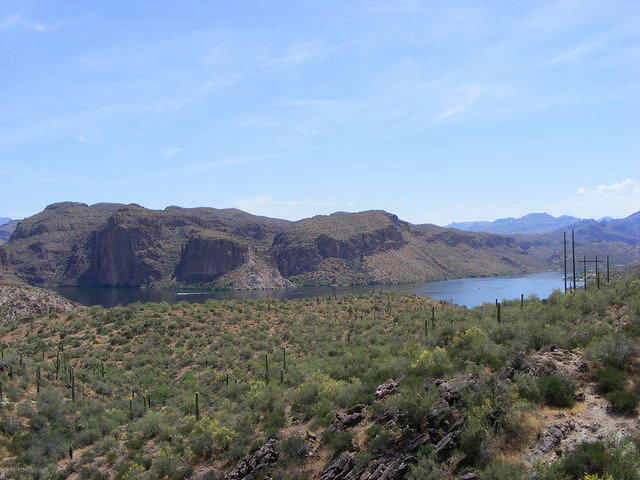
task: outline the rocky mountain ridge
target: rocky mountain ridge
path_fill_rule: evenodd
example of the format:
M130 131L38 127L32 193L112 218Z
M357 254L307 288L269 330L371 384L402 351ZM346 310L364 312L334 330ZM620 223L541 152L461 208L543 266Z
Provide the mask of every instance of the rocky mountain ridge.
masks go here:
M245 289L283 288L293 284L333 285L413 282L457 277L523 273L558 266L561 235L533 236L510 236L463 231L430 225L414 225L400 219L395 215L378 210L317 216L295 222L257 216L235 209L191 208L169 207L163 210L152 210L137 205L105 204L87 205L79 203L65 202L47 206L44 211L20 222L5 247L7 266L21 278L34 285L74 285L85 286L198 285L210 287ZM624 255L625 261L640 256L636 246L618 241L616 254ZM610 221L611 239L627 238L633 233ZM580 230L579 238L587 238Z

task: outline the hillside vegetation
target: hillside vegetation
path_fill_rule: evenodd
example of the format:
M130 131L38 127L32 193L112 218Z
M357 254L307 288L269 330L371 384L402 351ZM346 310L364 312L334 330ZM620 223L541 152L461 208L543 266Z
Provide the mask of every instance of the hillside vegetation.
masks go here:
M638 388L638 339L640 335L640 276L637 272L601 288L567 294L555 293L546 301L531 298L481 306L472 310L403 294L375 293L358 297L312 298L289 301L210 301L204 304L139 304L109 309L94 307L28 318L4 319L0 325L2 398L0 408L0 478L13 479L382 479L534 479L637 479L640 465L640 439L637 428Z

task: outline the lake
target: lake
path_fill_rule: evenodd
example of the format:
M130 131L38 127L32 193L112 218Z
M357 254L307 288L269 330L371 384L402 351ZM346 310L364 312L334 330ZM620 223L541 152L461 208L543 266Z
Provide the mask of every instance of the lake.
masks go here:
M499 299L508 299L519 298L521 293L527 296L533 294L541 298L547 298L554 290L563 288L562 272L541 272L527 275L501 277L465 278L442 281L396 285L382 285L339 287L302 287L278 290L187 292L182 293L172 290L145 288L107 288L59 287L52 289L61 295L75 302L86 305L101 305L106 307L137 302L161 302L176 303L181 301L201 303L211 299L230 300L264 299L268 298L283 299L335 295L354 295L377 291L403 292L452 302L469 308Z

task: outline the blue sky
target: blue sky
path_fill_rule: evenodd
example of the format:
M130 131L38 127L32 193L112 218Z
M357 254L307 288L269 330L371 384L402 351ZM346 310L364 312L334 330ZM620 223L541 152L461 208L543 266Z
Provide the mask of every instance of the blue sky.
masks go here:
M592 217L621 216L640 210L640 11L636 0L470 1L445 0L261 1L24 1L2 0L0 14L0 216L24 217L56 201L137 203L155 209L170 205L236 207L258 214L294 219L341 210L386 209L409 221L438 223L497 218L536 211Z

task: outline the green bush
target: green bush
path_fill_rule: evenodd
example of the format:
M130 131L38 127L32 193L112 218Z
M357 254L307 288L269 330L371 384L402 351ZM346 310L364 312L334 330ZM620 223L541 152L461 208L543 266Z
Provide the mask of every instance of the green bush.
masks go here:
M591 343L587 349L587 358L598 361L605 365L621 369L624 368L628 361L638 353L638 347L635 341L620 333L614 333L605 336Z
M627 381L627 374L624 372L615 368L609 367L605 367L597 372L596 378L598 389L601 393L608 393L617 390L623 390Z
M480 473L479 478L481 480L527 480L531 478L530 476L523 467L523 466L506 461L494 460L488 464L486 468Z
M542 478L545 480L556 480L559 478L565 478L573 480L580 480L587 475L596 475L603 476L618 468L617 466L618 458L609 452L607 446L602 442L594 442L590 443L583 443L579 445L573 450L567 453L550 468ZM614 479L634 479L638 477L633 474L633 476L615 476Z
M612 411L617 414L631 416L635 414L640 404L640 395L633 391L616 390L609 393L606 396L611 405Z
M351 449L353 436L350 432L344 431L326 430L323 436L323 443L330 449L336 452L342 452Z
M564 376L556 375L547 375L539 378L538 381L538 386L543 399L547 405L556 407L565 408L572 407L575 403L575 386L574 382Z
M307 452L307 446L306 441L303 437L294 435L284 439L280 441L278 446L278 450L282 455L286 459L290 460L294 459L298 459L304 457Z

